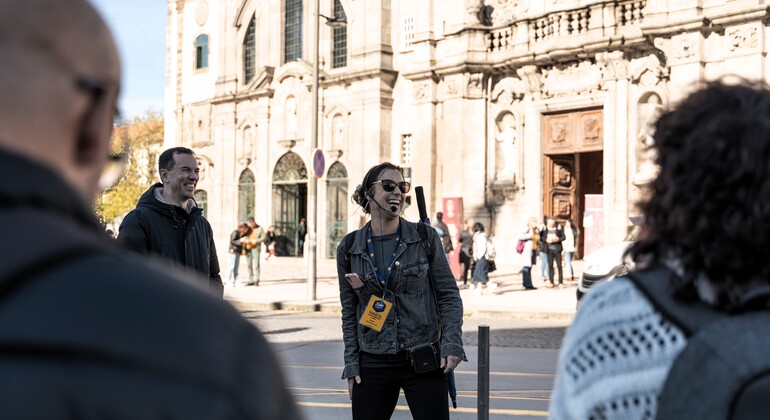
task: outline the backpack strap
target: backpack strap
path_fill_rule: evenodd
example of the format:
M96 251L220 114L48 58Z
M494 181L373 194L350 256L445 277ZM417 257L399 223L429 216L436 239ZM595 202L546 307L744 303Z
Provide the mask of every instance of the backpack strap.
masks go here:
M675 298L675 291L671 280L677 274L661 264L647 269L630 271L626 276L635 286L664 317L682 330L688 338L705 326L718 320L727 315L714 309L701 301L693 302L682 301Z

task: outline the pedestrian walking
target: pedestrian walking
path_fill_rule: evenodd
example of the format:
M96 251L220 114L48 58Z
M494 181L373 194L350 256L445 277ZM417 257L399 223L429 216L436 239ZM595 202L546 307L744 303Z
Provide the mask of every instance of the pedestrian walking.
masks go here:
M454 277L443 254L442 244L435 230L424 225L408 222L400 217L410 184L404 180L401 169L387 162L370 168L351 198L372 218L362 228L347 234L338 247L337 256L343 334L345 367L342 376L347 382L354 420L389 419L395 409L400 390L403 390L413 418L417 420L449 419L448 402L448 375L465 357L461 335L463 307Z
M534 238L537 227L536 217L532 217L528 221L523 231L519 237L519 240L524 242L524 247L521 254L522 270L522 279L524 290L533 290L537 288L532 285L531 272L532 258L534 243Z
M2 290L0 373L5 382L0 397L3 419L182 419L193 420L256 419L271 420L300 419L300 415L287 390L277 359L264 337L230 305L205 290L208 273L182 272L166 259L153 260L121 249L120 243L107 238L92 209L101 189L112 187L119 179L128 156L112 155L111 137L119 99L121 63L110 31L91 4L84 0L1 0L0 5L0 194L0 247L3 251L0 275Z
M544 284L547 284L546 280L551 278L551 273L552 269L548 262L548 244L546 240L546 235L544 232L546 228L546 223L544 222L548 219L544 217L543 223L538 226L538 232L537 234L538 238L537 249L540 260L541 277Z
M473 238L472 233L473 223L474 225L473 219L468 218L464 222L464 228L461 232L459 238L459 242L461 245L459 260L462 265L462 288L468 288L468 275L471 268L473 259L472 254Z

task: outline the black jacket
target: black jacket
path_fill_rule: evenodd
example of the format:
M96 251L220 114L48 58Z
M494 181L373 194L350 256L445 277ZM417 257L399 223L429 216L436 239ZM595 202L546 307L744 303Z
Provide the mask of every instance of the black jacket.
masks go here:
M285 387L275 356L261 334L228 304L202 290L201 282L191 281L189 275L180 275L164 261L150 262L147 258L120 251L115 242L108 239L85 203L57 174L24 158L0 151L0 201L0 251L3 256L0 272L0 377L13 379L0 382L1 418L16 419L296 419L300 416Z
M232 232L230 236L229 253L234 254L242 254L244 245L240 240L242 236L241 237L241 232L238 228Z
M181 207L164 203L155 198L154 190L163 186L159 183L154 185L140 197L137 207L125 217L120 227L118 239L126 248L143 254L154 253L177 262L180 266L198 271L208 277L210 290L219 296L223 296L223 285L213 237L213 232L209 223L202 215L202 209L195 207L189 214Z
M540 237L542 242L546 244L546 248L541 249L539 248L540 251L548 250L550 252L561 252L563 249L562 242L564 241L565 237L562 227L557 223L552 230L545 226L540 233ZM546 241L548 234L553 234L557 236L558 242L551 243L547 243Z

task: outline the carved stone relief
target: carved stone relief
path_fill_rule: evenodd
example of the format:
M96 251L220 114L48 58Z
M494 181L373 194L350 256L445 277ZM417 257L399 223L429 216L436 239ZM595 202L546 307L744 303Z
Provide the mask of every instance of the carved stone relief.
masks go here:
M522 80L511 77L507 77L496 83L492 91L491 97L491 101L501 107L506 107L512 105L515 101L523 98L526 90L526 86Z
M539 97L543 87L543 76L540 72L538 66L532 65L528 65L517 69L516 72L520 79L524 82L528 92L534 95L535 98Z
M554 217L559 218L569 218L571 214L572 206L570 200L570 196L567 194L557 194L553 196L553 201Z
M602 52L597 54L596 57L597 65L602 69L602 75L604 80L616 80L628 78L628 63L622 51L613 51L611 52Z
M493 26L503 25L511 22L525 13L528 9L528 0L485 0L485 4L491 8L491 13L490 17Z
M629 74L632 82L648 88L652 88L662 81L668 78L668 69L662 66L659 58L654 54L649 54L649 55L639 58L631 60L628 65Z
M207 180L210 169L213 165L208 157L199 155L196 158L196 162L198 166L199 172L199 178L198 183L203 182Z
M423 81L414 83L415 100L419 101L423 101L429 99L430 95L430 82L426 81Z
M465 83L465 97L477 99L482 98L483 92L483 73L464 73Z
M250 164L254 156L254 145L255 129L248 125L242 129L241 144L237 153L237 157L240 164L246 165Z
M543 79L543 95L546 97L573 95L595 91L600 89L603 81L602 72L600 68L587 61L565 66L555 66L549 69L542 69Z
M727 45L727 50L732 53L748 53L761 51L762 27L760 23L752 23L749 24L732 27L725 30L725 38Z
M476 24L481 23L481 12L484 7L484 0L465 0L464 4L465 6L466 15L465 22L468 24Z

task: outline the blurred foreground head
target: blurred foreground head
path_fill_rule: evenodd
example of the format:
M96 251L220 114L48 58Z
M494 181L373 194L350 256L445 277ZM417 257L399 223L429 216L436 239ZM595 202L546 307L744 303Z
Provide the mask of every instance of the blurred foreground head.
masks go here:
M113 40L105 24L90 4L84 0L0 0L0 144L0 148L20 154L45 165L57 172L80 193L83 199L90 203L97 192L98 181L109 154L109 144L120 81L119 60Z
M736 85L714 82L693 93L674 108L664 113L656 123L653 146L660 173L650 186L649 197L639 204L644 215L643 230L639 240L629 253L641 266L662 261L683 275L676 283L679 296L686 299L699 298L719 307L730 308L749 289L770 282L770 259L767 255L770 244L770 91L766 85L746 82Z

